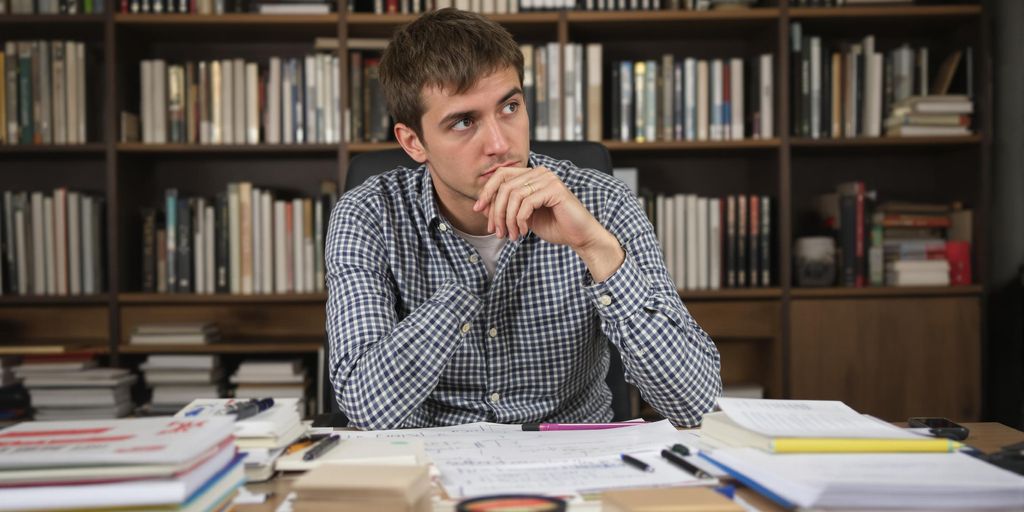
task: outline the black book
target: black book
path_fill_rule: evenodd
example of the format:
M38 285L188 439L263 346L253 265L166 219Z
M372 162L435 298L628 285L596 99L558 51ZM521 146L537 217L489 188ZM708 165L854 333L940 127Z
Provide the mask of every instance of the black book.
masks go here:
M802 36L801 24L798 22L791 23L790 38L791 49L790 52L790 95L791 117L791 133L794 135L801 135L800 131L802 115L801 109L802 103L801 99L802 85Z
M144 208L142 212L142 292L152 293L156 292L156 249L156 210L152 208Z
M611 67L611 84L612 88L611 97L610 108L612 116L611 121L611 140L620 140L622 133L621 134L622 111L621 107L622 101L622 92L620 70L620 64L615 61Z
M192 212L191 204L195 200L191 198L178 198L177 236L177 272L178 282L177 291L187 293L192 291Z
M802 41L800 66L801 70L801 100L800 135L804 137L811 137L811 129L812 114L811 67L810 37L805 36Z
M229 207L227 195L222 192L217 194L216 199L215 234L216 241L215 248L215 259L216 263L215 282L215 288L217 293L230 293L229 276L229 264L230 260L229 249L228 216Z
M19 277L17 274L16 246L14 228L14 194L10 191L5 191L3 195L3 241L4 245L3 256L3 281L5 286L4 290L15 294L19 289Z
M820 133L823 138L829 138L831 131L832 78L831 57L831 53L825 45L821 46L821 76L820 111L820 124L819 129Z

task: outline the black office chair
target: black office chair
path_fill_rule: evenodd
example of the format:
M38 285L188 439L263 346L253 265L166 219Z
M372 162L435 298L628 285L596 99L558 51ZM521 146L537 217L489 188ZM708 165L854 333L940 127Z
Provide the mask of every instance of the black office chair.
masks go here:
M609 152L603 145L595 142L551 142L531 141L531 148L534 152L560 159L571 160L577 167L593 169L612 174L612 164ZM402 166L414 168L419 166L401 148L360 154L351 160L346 177L345 191L353 189L374 175ZM606 381L612 394L613 421L622 421L633 418L634 414L631 391L624 377L624 371L620 356L616 348L610 342L610 361ZM325 347L325 364L323 381L326 413L339 414L333 388L330 383L329 362L329 347Z

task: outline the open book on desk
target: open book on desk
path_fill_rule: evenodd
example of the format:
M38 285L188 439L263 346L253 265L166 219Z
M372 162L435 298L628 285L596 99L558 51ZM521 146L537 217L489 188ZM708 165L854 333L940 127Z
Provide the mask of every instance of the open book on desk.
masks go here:
M357 465L379 465L414 466L427 464L428 460L425 453L423 441L418 439L348 439L342 441L329 450L313 460L304 460L304 456L315 444L278 458L274 468L279 471L306 471L324 464Z
M874 418L860 414L840 401L739 399L722 397L717 401L721 411L704 414L701 434L708 444L727 447L753 447L771 453L854 453L877 452L952 452L963 446L955 441L920 436Z

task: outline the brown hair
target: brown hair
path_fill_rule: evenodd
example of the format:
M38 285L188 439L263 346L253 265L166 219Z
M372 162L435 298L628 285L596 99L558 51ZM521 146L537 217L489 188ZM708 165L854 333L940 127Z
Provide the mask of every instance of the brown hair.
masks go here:
M397 31L383 54L379 67L381 85L391 114L396 122L406 124L422 139L421 120L425 110L422 100L423 88L437 87L460 94L470 89L481 79L495 72L511 67L517 71L521 84L523 79L523 55L511 34L500 25L478 14L450 8L446 8L425 14Z

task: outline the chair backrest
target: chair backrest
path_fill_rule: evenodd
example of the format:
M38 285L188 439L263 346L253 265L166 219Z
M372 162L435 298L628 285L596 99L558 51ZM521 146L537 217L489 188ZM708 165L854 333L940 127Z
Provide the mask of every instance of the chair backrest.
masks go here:
M572 161L577 167L594 169L608 174L612 173L611 157L606 147L596 142L553 142L531 141L531 148L534 152L560 159ZM393 149L359 154L351 159L346 176L345 191L351 190L374 175L402 166L414 168L419 165L406 154L403 149ZM606 381L612 393L612 406L614 421L630 419L633 413L631 394L624 377L624 371L620 356L614 346L609 342L610 354L610 362ZM324 367L324 382L325 412L339 413L330 380L329 368ZM325 347L324 365L329 365L329 347Z

